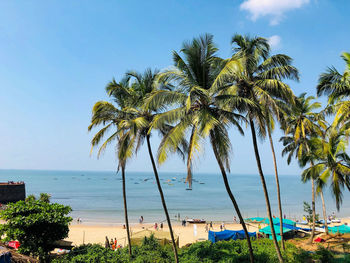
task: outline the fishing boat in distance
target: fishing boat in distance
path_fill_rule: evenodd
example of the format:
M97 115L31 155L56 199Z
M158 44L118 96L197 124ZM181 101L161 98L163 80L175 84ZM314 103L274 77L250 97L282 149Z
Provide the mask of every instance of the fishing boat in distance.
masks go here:
M185 221L191 224L202 224L206 223L206 221L202 219L188 219Z

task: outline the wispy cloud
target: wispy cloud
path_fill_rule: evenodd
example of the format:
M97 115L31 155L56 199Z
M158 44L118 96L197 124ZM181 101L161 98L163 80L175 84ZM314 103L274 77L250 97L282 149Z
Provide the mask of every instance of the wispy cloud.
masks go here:
M259 18L265 16L270 16L270 25L277 25L281 20L284 16L284 13L290 10L297 9L310 2L310 0L246 0L240 5L240 9L248 11L251 15L251 20L255 21Z
M274 49L278 49L280 47L281 43L281 37L277 35L274 35L268 38L268 42L271 48Z

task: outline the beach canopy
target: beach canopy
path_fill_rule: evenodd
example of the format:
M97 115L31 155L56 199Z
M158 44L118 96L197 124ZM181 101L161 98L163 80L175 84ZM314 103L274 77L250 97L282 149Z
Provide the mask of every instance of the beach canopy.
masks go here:
M270 222L268 218L260 217L253 217L249 218L243 219L248 222L258 223L269 224ZM283 224L286 224L294 226L296 225L296 222L293 221L289 219L282 219ZM278 224L280 223L280 219L278 218L273 218L273 224Z
M350 233L350 227L346 225L339 225L341 226L328 227L329 231L332 233L342 233L340 234Z
M271 227L269 226L267 226L263 228L258 231L268 235L271 235ZM281 226L273 225L275 232L278 235L280 235L280 227ZM285 227L283 227L283 234L289 232L293 230Z
M232 230L226 230L218 232L210 231L209 230L208 236L208 240L209 240L213 243L223 240L230 240L245 239L245 235L244 230L240 230L236 231ZM248 233L250 237L254 237L256 236L256 232L248 232Z
M141 245L145 237L149 238L152 234L158 240L161 245L170 244L172 243L171 239L170 232L164 231L154 231L146 229L132 234L131 237L131 245ZM174 234L175 243L179 246L179 237Z

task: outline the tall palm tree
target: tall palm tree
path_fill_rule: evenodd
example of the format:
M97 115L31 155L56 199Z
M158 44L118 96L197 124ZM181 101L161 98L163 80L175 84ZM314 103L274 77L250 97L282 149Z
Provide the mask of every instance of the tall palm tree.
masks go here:
M350 190L350 158L346 151L346 146L348 145L348 141L345 138L345 134L344 130L338 129L332 126L327 132L327 137L325 141L319 142L319 144L323 144L319 147L321 152L318 156L318 162L311 167L305 170L303 174L305 176L309 176L309 174L320 174L320 178L321 184L326 184L330 179L331 183L331 188L333 196L335 197L337 210L339 210L342 202L342 192L345 186Z
M103 153L107 146L114 141L117 141L118 171L121 167L122 175L122 185L124 208L124 212L129 252L130 256L132 255L128 214L126 194L125 177L125 170L127 159L131 157L133 149L128 136L119 126L120 121L125 118L125 114L122 109L126 107L130 101L131 95L128 91L128 79L124 78L120 83L116 83L114 80L110 83L108 85L106 89L108 95L113 97L119 108L116 107L111 103L104 101L99 101L93 106L91 123L88 128L89 131L98 126L103 125L104 127L96 133L91 142L92 145L91 152L94 147L98 146L103 139L113 127L115 129L109 137L104 142L100 147L98 153L98 158ZM117 87L125 92L122 96L119 92L119 97L109 91L111 86Z
M151 124L154 118L157 114L158 109L154 107L145 107L145 101L150 94L156 89L156 79L158 71L157 70L153 71L151 69L147 69L143 74L133 71L127 72L126 74L130 80L130 86L132 102L122 110L127 113L124 120L121 121L119 125L128 135L135 146L135 152L139 149L146 139L148 151L155 177L157 186L168 225L173 247L175 262L178 263L178 254L171 223L168 211L160 181L156 165L153 155L150 141L152 128ZM126 91L120 89L118 85L112 86L110 88L110 94L122 94ZM158 128L163 135L171 128L168 124ZM180 146L186 145L183 142L177 149L180 154L182 153Z
M335 120L336 126L339 122L344 123L348 123L350 119L350 103L349 99L350 93L350 53L343 52L341 57L342 57L346 65L343 75L334 67L329 67L326 72L322 73L319 78L319 82L317 86L317 96L327 95L329 99L329 104L335 104L337 110Z
M302 167L306 165L302 160L313 154L310 148L310 139L315 136L319 136L322 137L322 131L320 126L324 126L324 121L322 115L314 112L314 111L322 106L319 102L311 102L315 99L312 96L306 97L306 93L302 93L296 100L296 102L283 128L285 131L286 136L284 136L280 139L285 147L282 152L282 156L288 154L287 162L289 165L294 155L299 161L299 163ZM311 243L314 237L315 229L316 212L315 207L315 177L311 177L312 195L312 208L313 214L312 231L310 241ZM308 159L311 166L314 166L313 159L309 157Z
M158 151L158 160L160 164L167 159L169 152L173 152L183 138L189 135L189 145L187 153L187 179L191 186L192 174L192 163L195 153L201 151L201 142L208 137L221 172L225 187L244 230L250 253L250 262L254 261L253 253L247 228L244 221L235 198L230 188L226 172L229 171L229 155L231 147L227 129L231 125L235 125L242 134L243 132L240 126L240 121L244 119L241 115L232 112L232 107L226 103L224 99L228 94L220 90L214 84L221 71L225 66L226 62L216 56L217 49L213 41L213 36L207 34L184 44L181 52L183 56L174 51L173 56L175 67L167 70L160 74L159 81L167 85L173 86L173 90L163 90L155 92L148 100L148 105L167 105L170 109L160 114L154 119L153 126L157 128L165 123L171 124L175 126L164 136ZM239 67L239 62L230 64L238 67Z
M324 224L325 228L325 233L328 234L327 215L326 211L326 207L323 192L326 184L321 178L321 173L317 165L320 161L325 155L325 149L324 151L325 143L325 138L320 137L316 136L311 136L308 142L310 151L309 153L302 156L299 162L303 168L309 163L312 165L310 167L305 169L302 173L302 181L305 183L310 180L314 179L316 190L316 194L320 196L321 198ZM324 137L326 132L324 131Z
M282 81L284 79L298 79L298 72L296 68L291 65L292 59L285 55L280 54L269 56L270 48L266 39L259 37L251 38L247 36L235 35L232 39L232 44L235 44L234 53L231 60L227 63L218 80L218 86L222 86L230 90L231 97L228 101L234 103L238 98L251 102L248 104L241 103L234 108L239 112L245 113L248 120L251 131L255 156L259 173L263 188L266 202L267 214L271 224L271 230L274 243L279 261L284 262L278 245L274 228L272 222L272 216L270 203L264 175L263 172L257 142L256 125L260 136L265 137L266 133L267 120L266 111L268 105L268 109L278 111L276 100L289 101L293 94L289 86ZM241 62L242 68L232 67L231 63L237 60ZM255 107L256 103L260 107Z

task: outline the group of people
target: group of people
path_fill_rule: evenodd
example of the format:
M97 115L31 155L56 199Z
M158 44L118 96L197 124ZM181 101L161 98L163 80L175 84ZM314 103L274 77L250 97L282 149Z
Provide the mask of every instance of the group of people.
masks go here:
M120 245L117 244L117 240L118 239L114 238L114 241L112 237L110 241L109 241L107 236L106 235L105 248L108 248L114 250L121 248L122 248L122 245L118 244Z
M158 226L158 223L154 223L154 228L157 232L158 231L160 227L160 230L163 230L163 222L161 222Z

